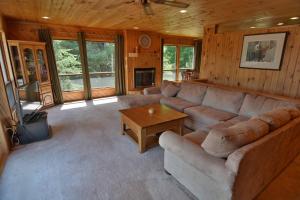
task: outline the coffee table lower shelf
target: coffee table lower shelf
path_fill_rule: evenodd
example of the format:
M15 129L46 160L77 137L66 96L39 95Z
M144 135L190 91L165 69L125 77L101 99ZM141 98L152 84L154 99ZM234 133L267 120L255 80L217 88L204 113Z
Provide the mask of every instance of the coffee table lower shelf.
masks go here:
M146 142L145 147L147 149L152 148L156 146L158 146L159 137L161 134L162 133L157 133L159 134L148 136L146 137L145 142ZM138 144L138 137L131 129L127 129L123 131L124 133L125 134L129 136L131 138Z

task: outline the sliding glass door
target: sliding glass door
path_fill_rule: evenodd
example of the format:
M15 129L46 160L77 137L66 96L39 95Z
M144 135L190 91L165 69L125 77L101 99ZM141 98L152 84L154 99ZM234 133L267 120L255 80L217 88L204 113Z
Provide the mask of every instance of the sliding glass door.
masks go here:
M75 91L83 91L84 87L83 83L83 79L82 68L80 60L80 55L79 46L77 41L67 40L54 40L53 43L56 61L57 66L58 70L58 74L62 91L66 92Z
M91 87L92 89L111 88L115 88L115 44L113 43L103 42L99 42L87 41L86 44L88 65L88 69L90 78Z
M84 99L85 93L86 93L85 88L91 93L93 98L104 96L110 96L115 94L115 43L106 42L86 41L86 46L88 66L84 71L83 68L80 57L80 50L78 42L75 40L54 40L53 43L59 78L61 87L63 92L64 101ZM92 88L85 87L83 85L90 85ZM82 74L85 70L88 74ZM90 84L87 84L89 80Z

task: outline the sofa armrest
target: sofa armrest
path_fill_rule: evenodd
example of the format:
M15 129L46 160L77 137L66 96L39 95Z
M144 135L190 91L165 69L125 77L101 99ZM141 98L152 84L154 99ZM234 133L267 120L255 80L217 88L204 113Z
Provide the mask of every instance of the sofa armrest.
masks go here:
M200 145L198 145L183 137L171 131L166 131L160 136L159 141L160 146L164 148L165 150L170 152L178 157L205 175L217 182L223 184L231 186L235 175L231 171L226 168L225 164L225 160L220 158L215 157L208 154L202 149Z
M237 150L231 154L229 156L225 164L227 168L234 172L237 176L234 185L234 189L233 199L246 199L244 200L252 199L261 191L300 153L300 117L295 119L282 127L272 132L260 139Z
M161 93L160 87L148 87L150 88L145 88L143 92L144 95L158 94L162 94Z

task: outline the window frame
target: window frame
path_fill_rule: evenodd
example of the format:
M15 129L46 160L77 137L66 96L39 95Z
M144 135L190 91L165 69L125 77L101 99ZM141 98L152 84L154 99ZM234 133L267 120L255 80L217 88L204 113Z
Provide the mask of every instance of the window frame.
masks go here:
M167 43L163 44L163 47L166 46L175 46L176 48L176 76L175 80L172 81L181 81L181 79L179 79L180 73L180 48L183 47L192 47L193 49L193 71L195 68L195 47L194 45L184 44L178 44ZM164 64L162 61L162 81L163 79L164 81L163 76L164 71L175 71L173 70L164 70L164 68L163 64ZM161 56L163 56L162 59L163 61L164 54ZM162 51L163 53L163 50Z

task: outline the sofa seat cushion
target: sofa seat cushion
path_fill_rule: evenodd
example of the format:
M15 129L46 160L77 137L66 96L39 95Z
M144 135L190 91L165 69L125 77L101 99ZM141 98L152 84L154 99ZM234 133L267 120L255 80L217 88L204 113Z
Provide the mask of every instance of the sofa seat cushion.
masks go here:
M181 85L181 88L177 95L177 97L178 97L187 101L198 104L199 105L201 104L203 99L206 92L207 87L196 83L183 82Z
M176 97L164 97L160 99L160 103L168 106L181 112L183 112L185 108L188 108L193 106L197 106L198 104L193 103Z
M228 157L230 154L239 148L252 142L269 133L269 125L263 121L256 119L250 119L250 120L238 123L228 128L214 129L211 130L201 145L204 150L208 153L214 156L224 158Z
M208 132L207 131L207 126L209 125L201 123L197 121L192 120L190 117L188 117L184 119L184 126L190 129L195 131L196 130L200 130Z
M244 99L244 93L222 89L210 87L208 87L202 105L212 107L216 109L222 110L233 113L238 113Z
M131 95L119 96L118 98L118 102L120 102L121 106L124 108L128 108L142 106L150 104L160 103L160 98L161 100L162 96L161 94L156 94L152 95Z
M166 131L160 136L159 141L160 146L167 151L171 152L185 162L201 172L212 179L218 182L223 184L227 184L231 183L235 175L225 166L225 160L220 158L215 157L210 155L206 152L198 145L185 138L180 136L172 131Z
M208 133L211 129L216 128L227 128L235 124L240 122L249 120L249 118L244 116L237 116L233 118L226 121L222 121L216 124L210 125L205 124L195 121L194 121L190 118L185 118L184 123L185 127L186 127L192 130L200 130L205 132Z
M292 118L291 114L285 109L275 109L275 110L264 113L255 118L259 119L269 124L271 130L275 130L279 128L289 122Z
M239 112L240 115L251 117L256 116L263 113L271 111L277 108L287 107L292 108L297 108L297 105L292 103L287 102L265 97L264 96L254 95L247 94L244 99L243 103Z
M214 125L222 121L226 121L232 118L237 116L236 114L220 110L205 106L195 106L197 107L192 107L184 109L184 112L190 116L188 117L192 120L197 122L208 126L210 125Z
M201 131L202 130L197 130L197 131L184 135L184 138L189 140L194 143L198 145L201 145L202 143L205 139L207 135L207 132Z
M240 122L246 121L250 119L249 118L244 116L239 116L241 115L234 117L226 121L223 121L217 124L213 125L207 127L206 130L208 132L212 129L227 128L236 124Z

